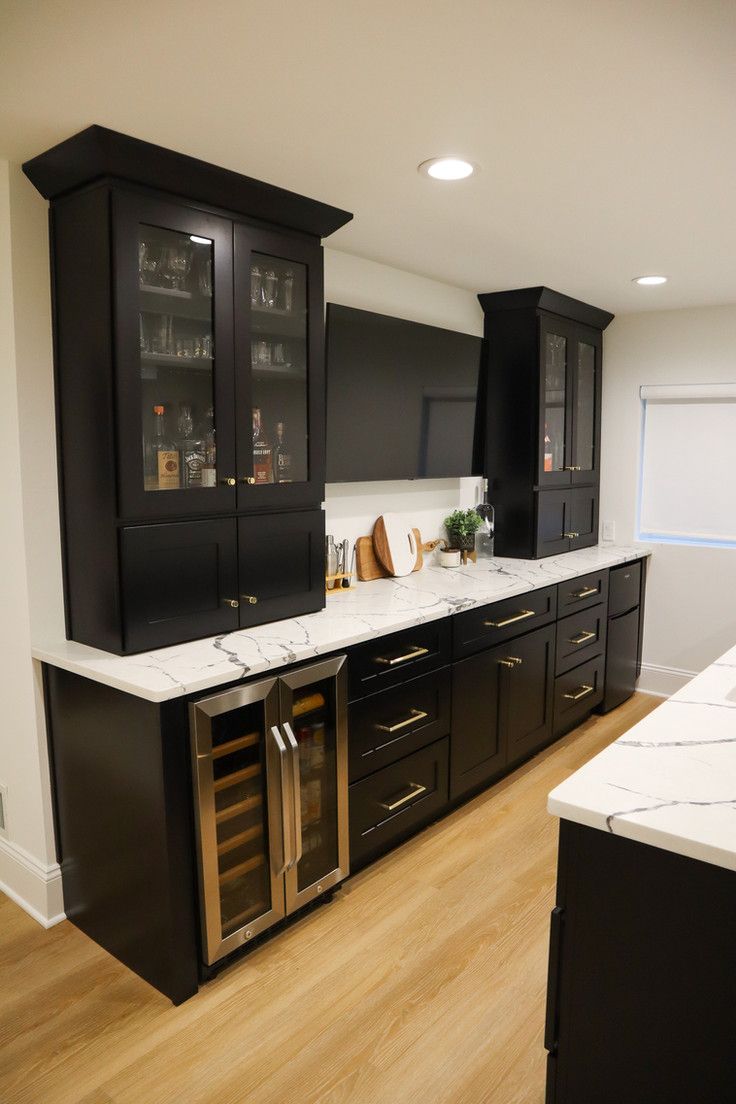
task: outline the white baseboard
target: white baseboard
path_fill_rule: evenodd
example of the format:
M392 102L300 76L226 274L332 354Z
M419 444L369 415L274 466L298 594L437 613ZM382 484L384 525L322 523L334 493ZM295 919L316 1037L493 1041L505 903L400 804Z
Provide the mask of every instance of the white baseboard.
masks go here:
M660 697L667 698L682 688L695 676L696 672L650 664L643 663L640 678L637 685L637 690L649 694Z
M11 841L0 837L0 890L13 900L42 926L49 928L65 919L60 866L56 863L47 865L42 863L24 849Z

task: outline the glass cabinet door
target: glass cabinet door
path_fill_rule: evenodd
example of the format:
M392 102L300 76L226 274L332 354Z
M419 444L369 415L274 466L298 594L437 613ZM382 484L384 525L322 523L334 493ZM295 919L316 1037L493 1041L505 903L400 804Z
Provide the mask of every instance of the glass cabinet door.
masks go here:
M600 437L599 419L600 403L600 368L601 342L598 334L592 333L588 336L576 335L573 341L572 354L573 387L572 394L573 417L571 467L573 483L587 483L594 479L598 470L598 453Z
M185 208L117 193L115 212L116 301L118 350L117 383L119 415L118 443L121 459L121 511L124 515L165 516L171 514L206 513L235 505L235 483L233 428L232 275L231 223Z
M571 342L568 328L549 319L543 319L540 324L541 393L540 398L540 431L541 437L538 480L540 486L559 486L570 483L569 464L570 415L569 394L571 382L569 368Z
M322 346L322 260L320 247L276 233L255 231L239 225L235 233L235 288L239 501L240 507L302 505L320 501L323 492L324 438Z
M347 876L348 870L346 658L339 657L281 677L280 684L282 727L294 756L298 786L296 837L296 864L287 870L286 881L287 912L306 903Z
M283 875L287 860L283 809L291 803L284 800L292 770L288 751L276 727L278 719L277 679L271 679L202 699L190 705L203 942L206 961L210 964L249 940L285 915Z

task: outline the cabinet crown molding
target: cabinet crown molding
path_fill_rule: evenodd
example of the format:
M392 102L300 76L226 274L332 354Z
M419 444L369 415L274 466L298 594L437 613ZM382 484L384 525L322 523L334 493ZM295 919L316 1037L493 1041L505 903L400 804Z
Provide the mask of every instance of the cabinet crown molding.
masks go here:
M45 198L53 200L99 179L112 178L142 185L292 229L322 238L331 234L354 217L351 213L238 173L98 125L92 125L23 164L23 172Z
M606 328L614 318L614 314L543 286L498 292L478 293L478 299L485 314L514 310L535 309L544 310L592 327L602 330Z

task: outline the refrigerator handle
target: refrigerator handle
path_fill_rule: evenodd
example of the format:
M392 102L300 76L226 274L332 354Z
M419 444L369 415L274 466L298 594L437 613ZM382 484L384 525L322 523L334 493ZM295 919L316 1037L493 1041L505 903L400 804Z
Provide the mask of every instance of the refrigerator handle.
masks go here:
M284 722L283 727L292 750L292 771L294 800L293 811L294 835L294 864L298 863L302 857L301 795L300 766L298 744L289 722Z
M279 794L278 813L281 823L281 847L277 861L272 858L275 876L280 876L294 863L290 862L292 851L291 803L287 791L288 774L285 768L287 764L287 748L277 726L272 726L271 733L277 749L279 768L278 772L279 780ZM273 834L270 844L273 850Z

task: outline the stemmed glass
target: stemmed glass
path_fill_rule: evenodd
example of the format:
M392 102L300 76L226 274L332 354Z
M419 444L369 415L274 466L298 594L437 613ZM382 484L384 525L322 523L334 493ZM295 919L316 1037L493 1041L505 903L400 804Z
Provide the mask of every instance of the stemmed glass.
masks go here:
M163 250L153 246L149 242L139 241L139 277L141 285L156 286L159 281Z

